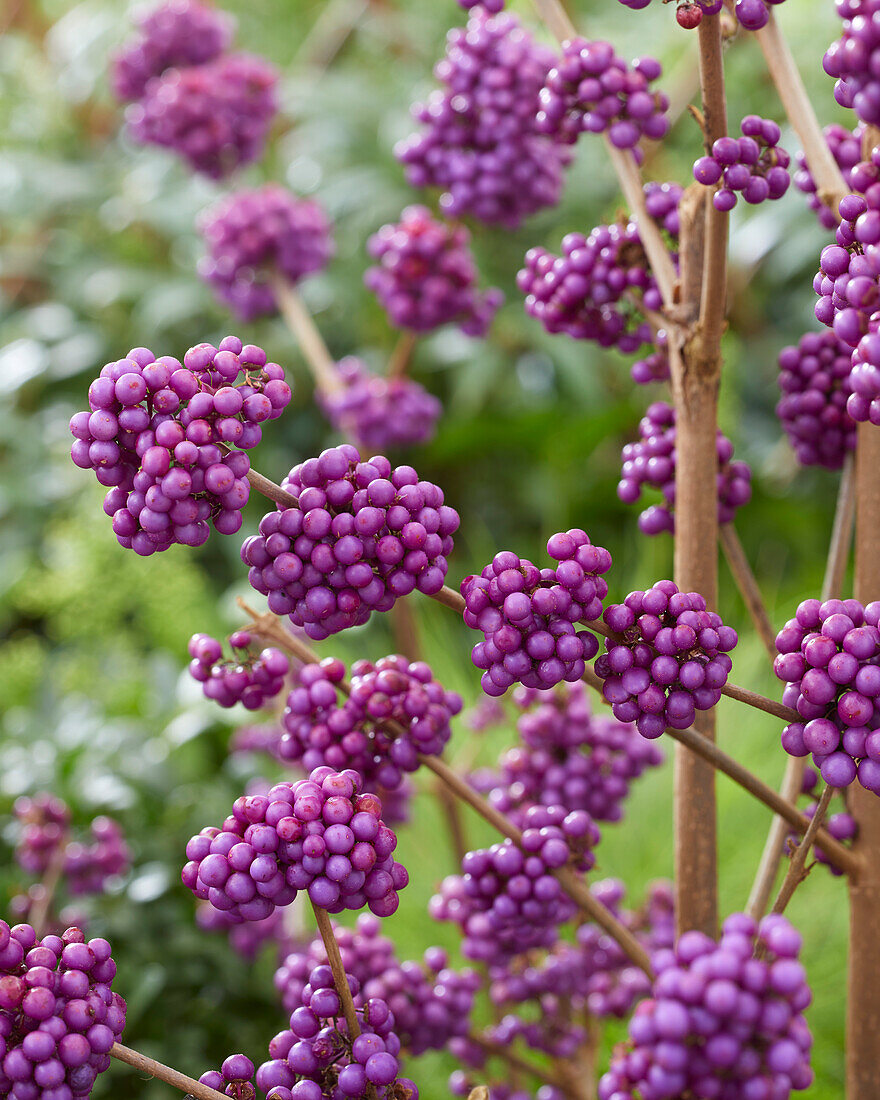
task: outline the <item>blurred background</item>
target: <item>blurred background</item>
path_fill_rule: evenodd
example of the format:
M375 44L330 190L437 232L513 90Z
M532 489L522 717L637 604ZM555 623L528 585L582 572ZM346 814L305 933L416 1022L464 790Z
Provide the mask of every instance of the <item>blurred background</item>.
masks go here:
M220 822L247 781L281 773L266 758L226 754L230 734L243 718L212 706L184 674L187 638L196 630L222 636L241 623L234 596L249 593L236 535L142 559L117 547L94 477L70 463L67 424L101 365L139 344L173 356L231 331L266 348L294 380L294 401L251 458L255 467L274 479L336 439L316 405L305 365L281 320L236 324L194 273L201 246L193 224L199 212L230 187L276 180L323 203L335 222L337 257L303 292L334 355L358 353L380 370L397 336L362 281L368 236L422 196L408 188L391 147L410 132L409 105L428 93L447 29L465 21L455 1L226 0L238 20L238 45L267 56L283 71L283 111L268 156L224 186L193 177L171 153L130 143L107 83L107 56L131 31L130 12L115 0L8 0L0 17L0 410L0 705L3 727L0 743L0 890L10 895L29 883L12 861L11 803L19 795L49 788L67 800L78 823L104 811L121 821L133 850L133 870L92 906L89 929L110 936L120 971L115 986L129 1002L125 1042L196 1076L235 1050L262 1061L268 1040L285 1023L270 980L276 960L268 947L254 967L231 951L225 936L196 929L192 896L178 883L186 839L205 824ZM539 561L549 533L579 525L614 554L613 597L672 573L672 540L644 538L615 494L621 445L633 437L646 404L667 395L631 384L628 359L561 336L551 337L525 315L514 277L529 246L557 249L563 234L615 219L621 204L599 142L581 139L562 203L511 232L471 226L483 284L503 287L507 298L487 341L471 340L449 327L417 345L412 373L444 402L445 414L432 444L400 457L440 485L463 519L448 577L453 585L504 547ZM776 624L781 625L802 597L819 594L837 475L798 469L774 414L778 350L815 327L811 281L826 236L793 186L783 200L752 210L740 203L732 216L732 300L721 401L722 426L753 469L754 496L736 523ZM842 1095L846 918L845 884L817 867L789 910L807 938L805 960L814 992L816 1099ZM636 783L624 825L606 827L595 873L622 877L635 904L649 880L671 874L671 766ZM429 921L424 906L441 877L454 869L450 847L437 841L438 811L426 784L397 848L413 879L388 927L405 959L436 942L455 948L454 931ZM624 56L656 53L673 83L694 81L695 40L660 2L637 14L609 0L580 0L574 13L593 36L610 38ZM722 911L743 908L769 820L765 810L719 778ZM821 68L821 54L840 29L830 0L800 0L777 9L823 123L847 121ZM432 601L413 598L426 657L441 680L472 704L481 695L466 628ZM722 701L721 744L776 786L784 766L776 721ZM726 54L731 120L752 112L783 119L757 45L742 33ZM735 660L735 681L772 695L778 688L723 564L720 613L744 636ZM650 164L651 178L687 182L700 145L697 126L686 113ZM379 657L393 648L387 622L375 621L320 646L324 655ZM516 737L511 724L480 740L460 724L450 750L488 763ZM170 1092L114 1064L93 1094L153 1098ZM426 1098L447 1096L448 1059L430 1054L408 1066ZM242 533L255 531L265 502L253 494ZM469 839L489 840L479 821L468 819ZM533 13L525 0L508 5L529 23ZM798 141L784 126L782 144L794 154ZM599 1064L622 1031L611 1029Z

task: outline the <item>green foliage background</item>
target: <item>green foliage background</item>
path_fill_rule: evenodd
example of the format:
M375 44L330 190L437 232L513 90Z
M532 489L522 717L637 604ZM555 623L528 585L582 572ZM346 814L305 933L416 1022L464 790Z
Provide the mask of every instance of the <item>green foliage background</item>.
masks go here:
M177 879L185 840L202 825L220 820L249 777L273 773L265 761L226 757L230 723L181 675L187 638L195 630L226 632L235 624L234 595L247 592L234 539L216 536L198 553L180 548L144 561L119 550L100 505L101 490L68 460L67 422L100 365L139 344L171 355L233 330L264 346L294 375L296 398L285 416L267 430L254 465L274 478L334 439L314 404L303 362L280 320L238 327L196 277L196 214L225 189L193 178L168 154L132 147L106 85L106 56L129 32L128 11L115 0L11 0L0 45L0 427L0 633L0 812L10 846L9 808L16 795L49 787L69 800L82 823L101 809L122 820L136 853L132 876L94 909L92 927L111 935L129 1011L126 1042L195 1075L237 1049L259 1059L283 1019L272 989L270 954L251 966L194 926L192 900ZM526 249L616 217L619 200L599 142L582 140L562 204L512 233L472 227L484 282L503 286L508 298L487 343L469 340L448 329L419 344L413 371L446 405L436 441L406 459L443 487L464 518L450 579L478 569L502 546L535 557L551 532L578 524L614 553L613 595L671 572L671 540L645 540L615 494L621 443L632 437L645 404L662 395L633 386L620 356L547 334L525 316L514 279ZM334 354L358 353L380 367L395 337L362 283L366 237L418 196L408 188L390 150L409 131L408 104L428 91L447 28L463 20L455 0L372 2L331 65L314 64L322 33L353 7L344 0L234 0L241 47L265 53L283 69L285 119L266 158L228 186L253 185L272 178L320 199L335 219L338 254L328 271L304 291ZM794 188L783 201L732 215L733 297L722 397L722 425L755 472L755 495L736 523L777 624L819 589L837 479L827 472L798 470L774 416L777 351L815 325L811 279L825 238ZM845 885L820 867L799 893L790 911L807 938L805 957L814 991L816 1099L842 1095L846 921ZM649 879L672 873L670 766L637 785L625 825L606 828L598 872L624 877L635 902ZM398 848L414 875L398 914L388 922L404 957L416 957L432 941L455 945L449 929L429 923L423 909L439 878L453 868L427 786ZM650 50L664 59L671 84L694 79L694 41L660 2L637 15L610 0L579 0L577 18L631 56ZM743 907L769 818L723 778L719 781L722 909ZM823 122L844 121L819 58L839 28L830 0L799 0L778 9ZM440 608L418 603L424 647L440 678L474 702L480 694L465 629ZM720 712L722 744L775 784L784 766L774 720L740 712L725 699ZM730 114L782 115L756 44L743 34L726 54ZM725 571L720 611L745 635L736 659L736 681L772 694L777 687ZM686 181L700 142L696 124L685 114L650 165L653 178ZM344 657L381 655L393 647L385 622L375 622L322 648ZM169 1091L114 1065L94 1094L157 1098ZM429 1055L411 1068L427 1098L446 1097L447 1061ZM21 884L9 847L3 850L0 887L7 895ZM511 726L480 744L486 763L515 736ZM451 750L469 754L473 735L460 728ZM247 507L246 530L254 529L262 510L258 497ZM468 822L475 841L489 839L477 822ZM782 144L793 151L798 142L786 128ZM523 0L510 6L532 19Z

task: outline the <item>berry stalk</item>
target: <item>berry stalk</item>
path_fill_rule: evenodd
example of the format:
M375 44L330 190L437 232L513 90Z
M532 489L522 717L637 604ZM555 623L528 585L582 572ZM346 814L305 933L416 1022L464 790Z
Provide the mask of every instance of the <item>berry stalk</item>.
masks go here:
M389 379L401 378L406 374L418 337L414 331L404 331L400 336L389 358L386 374Z
M775 639L776 633L770 620L757 582L733 523L726 523L719 526L719 540L728 565L755 627L772 661L776 655Z
M35 901L29 917L29 922L33 928L38 938L42 938L52 907L54 897L62 875L66 853L66 844L60 844L57 848L46 871L41 884L41 890Z
M281 314L298 343L315 380L317 388L328 397L338 393L344 388L337 372L335 362L298 291L285 280L276 276L272 281L272 288Z
M161 1080L198 1100L228 1100L224 1094L161 1063L117 1042L113 1044L109 1052L110 1056L127 1064L139 1072Z
M825 817L835 789L826 784L810 824L793 856L789 867L770 912L777 914L783 913L796 888L807 877L806 861L821 824Z
M520 1057L506 1046L488 1039L477 1033L471 1032L468 1036L468 1040L489 1055L503 1060L511 1067L563 1092L567 1092L566 1085L560 1077L549 1072L542 1068L531 1063Z
M327 911L312 903L316 924L325 948L333 975L335 988L341 1002L348 1030L349 1037L353 1042L361 1033L355 1007L338 944Z

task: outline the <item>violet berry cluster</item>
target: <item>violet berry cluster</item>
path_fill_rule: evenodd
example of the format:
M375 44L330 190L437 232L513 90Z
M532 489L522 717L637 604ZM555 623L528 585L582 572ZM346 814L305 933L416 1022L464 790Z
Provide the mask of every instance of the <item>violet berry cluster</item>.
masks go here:
M254 1100L256 1093L253 1082L255 1071L254 1063L244 1054L231 1054L223 1061L220 1070L209 1070L198 1077L201 1083L236 1100Z
M782 733L782 746L791 756L811 755L825 782L832 787L846 787L857 779L862 787L880 795L880 709L880 601L864 606L856 600L807 600L800 603L794 619L789 620L776 637L778 654L773 667L778 678L786 683L782 702L796 709L802 720L789 724Z
M875 0L841 0L835 6L844 23L841 38L830 45L823 58L823 67L826 73L835 79L834 96L837 103L846 108L851 108L862 122L872 125L880 124L880 80L877 75L876 58L880 44L880 4Z
M647 591L632 591L622 604L609 605L602 617L614 636L605 638L606 652L597 659L593 668L603 682L603 694L619 721L635 722L639 733L648 738L660 737L667 726L681 730L691 725L697 710L709 710L717 704L733 663L728 653L737 645L737 632L723 623L717 613L708 611L705 599L698 593L682 593L672 581L662 579Z
M262 436L261 423L279 416L292 398L281 366L268 362L265 351L229 335L216 347L205 342L189 349L182 362L170 356L155 357L147 348L133 348L126 358L106 364L89 388L89 411L78 412L70 420L72 461L79 467L94 470L99 483L109 488L103 504L120 544L143 556L162 551L177 543L198 547L210 537L209 519L217 531L230 535L242 526L241 511L249 496L249 459L244 452L258 444Z
M125 1024L126 1002L111 989L116 970L107 939L87 939L77 927L68 928L61 936L47 935L39 939L30 924L20 924L12 927L0 920L0 1095L18 1100L83 1100L90 1095L98 1075L110 1067L110 1049L121 1037Z
M464 621L470 628L481 631L485 639L474 646L471 656L476 667L483 670L480 684L487 695L500 696L517 681L527 687L550 688L564 680L573 681L581 678L586 664L598 651L598 642L594 635L575 624L599 618L608 588L603 576L612 564L610 552L592 544L584 531L576 529L552 535L547 544L547 554L559 564L542 569L508 551L499 552L478 576L467 576L460 587L465 602Z
M624 503L634 503L639 500L646 485L663 493L664 503L647 507L639 516L638 527L645 535L656 535L665 531L674 532L676 445L675 410L667 402L655 402L649 406L639 425L640 440L623 446L621 477L617 490L618 496ZM732 522L739 507L751 499L751 470L747 463L733 460L733 443L719 431L716 437L718 509L718 520L721 524Z
M241 921L263 920L277 907L289 905L300 890L306 890L313 904L332 913L367 906L379 916L388 916L398 908L398 893L409 881L405 868L392 860L397 836L381 821L382 804L374 794L360 794L363 778L351 769L337 774L328 766L314 769L308 779L274 785L265 796L242 796L233 804L233 811L220 828L207 827L189 841L182 881L197 896Z
M768 23L770 16L770 6L783 2L783 0L735 0L734 13L739 24L748 30L760 30ZM678 24L688 30L695 29L702 21L704 15L715 15L722 11L723 5L722 0L682 0L677 4L676 17ZM626 6L634 10L641 10L649 5L650 0L619 0Z
M200 218L199 229L207 250L199 265L199 273L212 287L220 300L227 304L238 318L245 321L276 312L277 304L271 278L278 277L292 285L325 268L334 251L331 224L318 202L298 198L280 185L268 184L260 188L235 192L224 197Z
M513 699L522 712L516 723L521 742L501 755L497 770L476 774L471 782L489 795L489 802L520 825L530 805L561 806L570 811L586 810L595 821L621 821L631 782L664 760L657 746L637 735L634 727L606 715L592 715L585 686L579 682L560 686L550 692L518 687Z
M864 193L868 186L877 181L877 167L872 162L862 162L863 125L861 123L852 131L838 124L827 125L823 130L826 143L840 170L849 191ZM818 189L803 151L797 151L796 158L798 169L793 176L795 187L808 196L808 206L816 215L819 222L825 229L834 230L839 222L833 211L819 198Z
M190 658L189 673L196 681L201 683L204 695L226 709L240 703L249 710L259 709L280 693L290 669L289 658L280 650L270 646L254 656L248 653L253 640L250 632L241 630L229 636L229 644L235 655L232 660L222 660L223 650L220 641L208 635L200 633L192 635L188 647Z
M876 313L869 319L866 334L862 337L851 356L851 368L846 384L849 394L846 405L846 412L853 421L880 425L880 313Z
M820 254L820 269L814 278L813 286L818 298L815 307L816 318L825 325L846 345L855 348L868 329L870 318L880 306L880 224L880 195L872 196L877 200L870 206L863 196L852 194L844 197L839 204L841 222L836 231L836 242L825 247Z
M408 447L427 443L433 438L442 410L441 401L416 381L406 376L388 377L373 373L362 360L349 355L336 364L336 373L341 384L339 389L331 393L318 392L317 399L334 429L355 439L366 448L380 450Z
M457 923L463 935L462 950L464 957L491 965L533 948L550 947L557 941L558 926L573 918L577 908L552 873L567 864L576 855L578 866L585 871L594 863L591 851L599 841L599 831L586 811L567 812L563 807L534 807L527 814L520 847L508 838L487 848L467 852L462 862L462 874L447 876L428 907L432 918Z
M801 466L819 465L831 469L840 469L847 455L855 449L856 431L854 420L847 410L852 350L828 330L818 333L807 333L794 345L783 348L779 356L779 385L782 395L776 407L776 412Z
M368 788L397 789L407 773L417 770L421 754L438 755L451 737L450 719L461 711L462 699L435 680L429 665L392 654L373 663L361 660L353 665L349 694L340 704L336 686L345 674L342 663L331 659L303 667L298 674L298 685L290 692L281 722L285 732L278 747L278 755L286 761L300 761L307 770L323 765L339 769L352 768L362 776Z
M431 596L442 588L460 516L445 503L441 488L420 479L412 466L393 467L381 454L364 461L355 447L344 443L294 467L281 486L297 500L297 506L271 512L261 519L260 533L245 540L241 551L252 587L268 597L269 609L279 615L289 614L293 625L303 627L310 638L321 640L348 627L365 623L373 611L388 611L397 599L416 589Z
M395 1030L395 1017L386 1002L375 996L367 999L355 1010L360 1034L354 1038L350 1035L330 966L322 963L312 969L302 990L299 1005L291 1012L288 1028L276 1035L269 1043L269 1059L257 1069L256 1082L270 1100L325 1100L329 1096L354 1100L372 1095L379 1100L418 1100L418 1090L412 1081L400 1076L399 1056L401 1044ZM357 977L347 974L348 987L355 998L361 993Z
M541 92L537 124L540 131L569 144L574 143L582 132L606 133L614 147L633 150L644 137L659 141L669 130L668 97L651 86L661 77L662 67L658 61L649 57L636 59L630 67L609 42L575 38L564 43L561 57L549 72Z
M441 188L440 208L449 217L470 216L484 222L515 228L528 216L559 201L571 152L540 133L536 119L541 89L554 60L553 52L535 42L527 30L510 13L490 14L485 4L472 9L466 27L448 32L446 54L433 70L441 86L411 111L422 129L397 145L395 154L405 167L408 182L416 188Z
M694 164L693 174L696 181L708 186L720 185L713 194L713 204L718 211L729 211L736 205L738 192L748 204L759 204L768 199L777 200L785 194L790 183L790 156L779 144L781 133L778 123L749 114L741 122L742 137L723 136L712 144L711 154L700 158Z
M365 284L377 297L395 327L418 333L427 333L449 322L456 322L466 334L484 337L504 296L496 287L481 293L476 288L478 273L469 245L470 235L465 226L448 224L435 218L426 206L412 205L403 210L400 222L383 226L368 242L369 254L378 262L365 273Z
M769 915L757 926L749 916L737 912L726 919L719 943L696 931L685 932L671 950L655 954L653 996L637 1006L629 1025L629 1041L617 1051L599 1085L599 1100L633 1100L650 1096L655 1100L671 1100L686 1094L722 1099L786 1100L790 1093L808 1088L814 1078L808 1062L812 1039L803 1012L812 1000L803 966L798 960L802 938L782 915ZM755 958L756 947L764 954Z

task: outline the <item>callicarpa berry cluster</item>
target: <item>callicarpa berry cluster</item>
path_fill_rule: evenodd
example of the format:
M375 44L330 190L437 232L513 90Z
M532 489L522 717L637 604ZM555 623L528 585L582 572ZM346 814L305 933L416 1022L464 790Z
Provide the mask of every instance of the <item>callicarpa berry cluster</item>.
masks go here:
M721 184L713 193L713 204L719 211L730 211L736 204L738 191L750 205L756 205L768 199L777 200L785 194L790 183L789 167L790 156L778 143L782 134L778 124L771 120L750 114L741 121L742 138L722 137L713 143L710 155L699 158L694 165L694 177L698 182L709 186Z
M248 631L238 631L229 636L229 647L238 654L234 660L222 661L222 645L217 639L205 634L194 634L190 640L188 648L192 660L189 666L190 675L198 682L202 683L204 695L225 707L231 707L240 702L249 710L257 710L280 693L291 665L286 655L274 647L266 648L254 657L248 653L253 639Z

